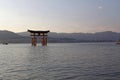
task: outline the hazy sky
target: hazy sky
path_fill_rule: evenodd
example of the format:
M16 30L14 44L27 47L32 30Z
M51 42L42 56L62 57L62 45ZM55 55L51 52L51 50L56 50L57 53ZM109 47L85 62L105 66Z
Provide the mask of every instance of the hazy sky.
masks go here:
M43 30L49 30L53 32L89 32L108 31L113 31L120 32L120 0L0 0L0 30L8 30L16 32L20 32L25 31L28 29Z

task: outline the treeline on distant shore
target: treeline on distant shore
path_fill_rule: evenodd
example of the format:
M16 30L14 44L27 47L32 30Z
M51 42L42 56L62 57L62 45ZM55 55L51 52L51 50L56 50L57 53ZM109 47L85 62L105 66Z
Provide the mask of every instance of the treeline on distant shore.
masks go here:
M89 33L58 33L52 32L48 33L48 42L55 43L76 43L80 42L78 43L83 42L114 42L119 40L120 38L120 33L109 31L105 31L105 32ZM13 43L29 43L31 42L31 38L30 33L26 32L16 33L8 31L0 31L0 43L4 42ZM37 42L40 42L40 37L37 38L39 38Z

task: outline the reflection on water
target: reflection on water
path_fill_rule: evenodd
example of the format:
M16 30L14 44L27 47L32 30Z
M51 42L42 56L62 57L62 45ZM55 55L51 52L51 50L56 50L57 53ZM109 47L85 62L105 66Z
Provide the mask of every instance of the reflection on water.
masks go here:
M1 45L0 50L0 80L119 80L120 78L120 53L119 55L120 50L120 46L113 43L67 43L65 44L61 43L56 43L52 44L52 43L47 46L41 47L43 46L39 45L35 47L33 47L29 44L12 44L5 46L7 45Z

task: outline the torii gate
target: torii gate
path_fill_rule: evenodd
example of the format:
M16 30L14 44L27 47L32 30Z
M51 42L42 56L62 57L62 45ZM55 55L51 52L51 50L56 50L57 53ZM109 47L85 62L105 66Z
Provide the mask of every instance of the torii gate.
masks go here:
M36 46L37 44L37 38L35 37L40 36L41 36L41 42L43 46L47 45L47 37L46 37L48 32L51 32L49 30L47 31L40 31L28 30L29 33L30 31L32 38L32 42L31 40L32 46Z

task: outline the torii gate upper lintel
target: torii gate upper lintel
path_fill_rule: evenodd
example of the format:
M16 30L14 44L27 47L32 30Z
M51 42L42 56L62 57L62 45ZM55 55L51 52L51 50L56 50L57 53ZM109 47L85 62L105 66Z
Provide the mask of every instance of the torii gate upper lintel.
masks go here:
M47 45L47 37L46 37L48 32L51 32L49 30L45 31L38 31L32 30L28 30L29 33L30 31L32 38L32 42L31 40L32 46L36 46L37 44L37 40L36 36L41 36L41 42L43 46Z

